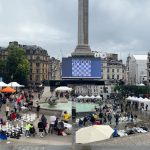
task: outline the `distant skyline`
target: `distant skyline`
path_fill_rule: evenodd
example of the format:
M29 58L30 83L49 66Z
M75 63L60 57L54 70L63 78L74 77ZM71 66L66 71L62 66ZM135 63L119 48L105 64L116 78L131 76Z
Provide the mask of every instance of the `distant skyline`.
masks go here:
M37 45L47 50L49 55L53 57L59 58L70 55L74 50L77 44L77 34L78 0L12 0L14 1L6 0L0 0L0 16L1 20L0 27L0 46L6 47L10 41L17 41L21 44L32 45ZM89 45L93 51L119 53L119 59L123 59L125 61L128 54L147 54L150 49L150 41L149 43L150 35L150 1L146 0L112 0L114 1L106 0L89 0Z

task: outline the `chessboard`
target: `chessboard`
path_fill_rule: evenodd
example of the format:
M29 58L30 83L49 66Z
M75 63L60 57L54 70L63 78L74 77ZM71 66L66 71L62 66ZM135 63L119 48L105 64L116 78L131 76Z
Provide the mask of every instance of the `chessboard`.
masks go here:
M80 59L82 58L79 59L75 58L77 59L72 59L72 76L75 77L91 77L91 61L90 60L85 58L84 60L84 58Z

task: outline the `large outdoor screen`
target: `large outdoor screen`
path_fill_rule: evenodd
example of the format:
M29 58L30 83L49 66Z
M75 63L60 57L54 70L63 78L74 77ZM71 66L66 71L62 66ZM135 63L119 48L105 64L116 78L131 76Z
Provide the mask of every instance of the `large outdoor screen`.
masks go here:
M67 58L63 58L62 61L62 78L101 78L101 62L100 58L80 57L71 57Z

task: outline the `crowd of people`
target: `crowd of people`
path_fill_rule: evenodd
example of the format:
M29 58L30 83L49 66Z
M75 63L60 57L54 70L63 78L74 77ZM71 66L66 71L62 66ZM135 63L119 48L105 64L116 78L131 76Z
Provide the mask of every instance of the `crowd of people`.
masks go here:
M0 122L5 122L7 120L13 121L14 120L20 118L21 114L21 110L26 109L31 111L33 106L33 101L34 95L32 91L24 90L26 91L22 91L15 93L17 94L0 94L0 112L5 112L5 117L4 114L0 113L1 115L1 119L2 121ZM3 111L2 109L3 106Z
M122 118L126 118L126 122L131 122L135 121L136 123L137 118L137 114L132 112L133 111L128 111L126 112L124 108L123 110L123 106L118 104L114 105L109 105L111 104L107 105L107 104L105 105L101 108L97 108L95 107L96 112L94 113L89 114L83 117L80 117L78 121L78 125L79 127L83 127L91 125L99 125L103 124L103 125L107 124L112 126L116 126L117 127L122 120Z
M27 113L30 111L32 111L34 94L33 92L25 91L21 91L16 94L6 95L5 94L1 95L0 96L0 125L6 125L6 121L7 123L8 121L15 125L15 122L21 120L22 114ZM38 133L40 133L39 137L43 137L49 133L51 134L64 135L68 135L71 133L65 125L66 123L70 122L71 115L67 112L65 111L63 115L61 115L63 116L58 118L57 115L54 114L49 117L49 119L47 119L47 118L44 114L40 115L40 108L41 110L39 103L37 103L36 111L37 117L39 119L37 123L29 122L27 121L24 128L25 128L25 137L29 137L33 135L34 136ZM23 110L26 109L26 111Z
M69 130L65 125L66 122L67 124L70 120L71 115L65 111L62 117L63 118L59 118L54 114L49 117L49 121L43 113L39 120L37 125L37 129L32 125L34 124L30 124L28 121L26 124L25 130L26 128L25 136L28 137L32 136L33 135L35 136L37 133L38 132L40 133L40 137L43 137L49 133L52 134L60 135L64 136L62 135L67 135L71 134L71 130L70 132Z

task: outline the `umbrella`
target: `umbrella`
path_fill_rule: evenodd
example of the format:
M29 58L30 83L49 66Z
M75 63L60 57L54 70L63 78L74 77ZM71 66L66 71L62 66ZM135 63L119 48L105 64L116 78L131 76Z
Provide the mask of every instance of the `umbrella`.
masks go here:
M0 87L4 87L9 86L7 84L2 81L0 83Z
M7 87L1 90L2 93L13 93L17 91L15 90L14 89L10 87Z
M8 86L13 87L22 87L22 85L21 85L16 82L10 82L8 85Z
M108 139L113 135L111 134L115 131L108 125L94 125L92 126L91 126L79 129L76 133L76 143L89 143L93 142L100 141Z
M57 91L62 91L60 92L67 91L72 91L72 88L71 88L64 86L60 86L62 87L58 87L54 90Z

